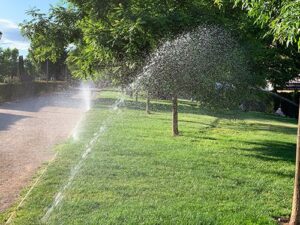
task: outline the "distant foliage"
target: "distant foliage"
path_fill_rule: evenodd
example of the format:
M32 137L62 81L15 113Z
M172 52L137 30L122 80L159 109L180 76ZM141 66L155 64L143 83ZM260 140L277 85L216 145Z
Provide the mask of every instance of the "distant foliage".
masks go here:
M0 48L0 82L9 81L9 80L13 80L14 77L17 77L18 71L18 59L19 53L17 49L9 49L11 48L4 49Z
M39 62L32 56L32 52L30 50L28 55L24 58L20 57L17 49L9 49L11 48L4 49L0 48L0 82L11 83L20 82L23 77L23 81L27 80L42 79L46 79L46 66L45 62ZM49 75L56 80L60 80L64 79L64 63L58 60L56 63L49 63L48 67ZM22 78L20 77L22 73Z

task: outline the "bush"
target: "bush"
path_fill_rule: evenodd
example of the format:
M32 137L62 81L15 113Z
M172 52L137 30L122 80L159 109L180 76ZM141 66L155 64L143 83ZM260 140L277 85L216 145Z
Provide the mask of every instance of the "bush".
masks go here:
M0 102L10 101L23 98L35 96L38 96L45 93L48 93L64 89L68 86L66 82L30 82L26 83L20 83L12 84L14 83L6 84L0 84Z

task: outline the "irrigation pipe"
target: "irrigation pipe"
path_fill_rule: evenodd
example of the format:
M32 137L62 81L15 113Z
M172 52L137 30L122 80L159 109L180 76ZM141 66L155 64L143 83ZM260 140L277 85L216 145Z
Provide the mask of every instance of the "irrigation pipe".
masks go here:
M297 104L291 100L279 95L279 94L274 93L270 91L266 90L262 88L259 88L261 89L257 89L263 92L267 93L276 97L291 104L296 107L298 107L298 104Z

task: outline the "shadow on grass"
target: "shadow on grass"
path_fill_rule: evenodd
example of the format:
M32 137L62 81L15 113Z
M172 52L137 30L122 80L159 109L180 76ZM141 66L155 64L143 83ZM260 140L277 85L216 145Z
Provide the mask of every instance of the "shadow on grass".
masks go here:
M179 122L180 124L185 123L197 124L201 126L200 130L205 129L207 129L216 128L220 126L223 128L230 129L241 132L246 131L256 132L261 131L279 133L283 133L292 135L296 135L297 133L297 128L271 124L257 123L244 123L242 122L238 123L234 123L234 121L231 125L230 120L226 123L219 125L221 119L228 119L225 117L216 117L216 119L210 122L193 121L187 120L181 120L179 117ZM156 120L169 121L172 119L156 118L156 119Z
M151 102L150 104L151 110L155 112L160 112L158 111L164 112L166 111L171 112L172 108L169 100L160 100L160 102ZM194 103L190 103L187 101L179 101L179 109L187 113L192 112L199 113L199 107ZM128 99L125 99L124 101L126 108L132 109L141 110L145 111L146 105L147 104L143 101L136 101ZM99 104L101 106L108 106L113 104L116 100L115 98L101 98L101 97L97 99L93 102L97 105Z
M193 114L207 115L227 119L246 119L265 120L265 119L277 121L282 122L296 123L296 119L282 117L272 114L263 113L255 112L242 112L239 110L215 109L209 109L204 107L202 108L194 102L192 102L185 100L178 100L179 106L178 105L179 113L181 112ZM150 111L155 112L172 112L171 102L167 100L160 100L160 103L154 100L150 104ZM136 110L140 110L145 111L146 107L146 103L143 101L137 101L126 99L124 102L126 108ZM117 99L111 98L99 98L94 101L96 107L107 107L112 105Z
M224 113L218 112L208 112L201 109L192 102L190 106L185 100L179 106L179 112L189 113L203 115L214 116L215 118L209 121L201 121L179 120L180 123L189 123L198 124L201 126L196 132L186 131L183 135L188 136L195 141L200 141L203 139L214 141L223 141L211 136L207 133L207 129L221 128L225 128L243 132L244 131L249 131L253 132L262 131L270 132L270 134L274 132L295 135L297 130L296 127L272 124L264 120L294 124L297 122L293 119L281 118L277 116L253 112L248 113L242 112L229 111ZM245 156L255 158L259 160L273 162L282 161L290 163L295 163L295 150L296 146L295 143L291 143L277 140L271 141L267 140L261 141L252 141L242 141L249 148L235 148L233 145L232 150L243 151ZM155 102L151 103L151 110L154 112L171 112L171 104L167 101L160 102ZM124 107L134 110L141 110L145 111L145 102L138 102L131 100L125 100ZM95 101L95 107L110 107L116 100L112 98L100 98ZM293 177L293 173L279 174L283 172L278 171L278 175L283 176ZM241 121L231 121L230 120L236 120L252 119L256 121L245 122ZM221 119L229 119L227 121L220 123ZM155 118L161 120L170 120L162 118ZM254 122L260 120L263 122Z
M270 114L268 114L253 112L229 111L230 110L216 111L210 111L206 109L200 109L195 103L181 100L179 104L179 113L181 112L200 115L205 115L215 117L218 119L211 123L206 123L202 122L186 120L179 120L180 123L195 123L203 125L207 127L212 128L217 127L221 119L225 119L230 120L221 127L242 131L267 131L281 133L292 134L296 134L298 128L294 127L283 126L266 123L231 123L230 119L231 120L243 120L247 119L260 120L266 120L287 123L292 124L296 124L296 121L294 119L284 118ZM171 104L167 101L163 101L159 102L151 102L151 112L170 112L171 114L172 109ZM124 100L124 105L123 107L134 110L140 110L145 111L146 103L141 101L137 102L132 100ZM99 98L94 101L94 107L98 108L103 106L104 108L111 107L115 103L116 99L112 98ZM163 118L159 118L160 120L164 120Z
M238 124L236 123L234 124L224 124L223 127L226 128L233 129L237 131L254 131L252 132L262 131L271 132L288 134L295 135L297 134L297 128L295 127L289 127L278 125L271 124L257 123L242 123Z
M295 143L291 143L280 141L266 141L260 142L244 141L242 142L246 144L254 147L245 149L238 148L249 153L245 154L245 155L249 157L253 157L264 161L286 161L291 163L295 163L296 149L296 145Z
M231 110L225 113L222 111L223 113L217 111L213 112L208 110L202 109L194 103L182 100L179 101L179 105L178 107L179 113L181 112L193 114L217 115L222 115L234 118L235 112L234 114ZM164 100L160 100L160 102L151 102L150 106L150 110L153 112L170 112L172 111L172 107L170 103L170 101ZM145 111L146 109L146 103L142 101L137 102L133 100L129 100L128 99L124 100L124 107L125 107L129 109ZM94 101L94 105L96 108L99 107L109 107L115 103L116 99L112 98L99 98L95 100Z

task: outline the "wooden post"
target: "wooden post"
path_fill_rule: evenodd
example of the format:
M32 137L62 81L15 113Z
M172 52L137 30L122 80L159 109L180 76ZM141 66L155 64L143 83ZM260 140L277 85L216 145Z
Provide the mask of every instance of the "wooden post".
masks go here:
M47 81L51 80L49 78L49 61L47 58L46 63L46 71Z
M173 94L172 101L172 126L173 136L177 136L179 135L178 124L178 98L177 94Z
M23 57L24 56L20 55L18 61L18 75L22 83L23 82L29 80L25 78L28 78L25 76L24 61Z
M135 96L135 101L138 102L138 91L136 91Z
M289 225L300 225L300 103L299 101L298 112L298 127L297 138L296 157L295 170L294 189L292 206L292 211L290 220Z
M149 91L147 91L147 95L146 104L146 111L149 115L150 113L150 100Z

